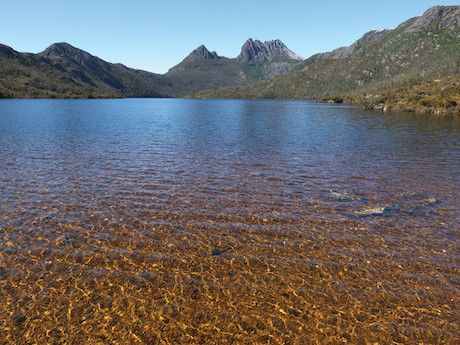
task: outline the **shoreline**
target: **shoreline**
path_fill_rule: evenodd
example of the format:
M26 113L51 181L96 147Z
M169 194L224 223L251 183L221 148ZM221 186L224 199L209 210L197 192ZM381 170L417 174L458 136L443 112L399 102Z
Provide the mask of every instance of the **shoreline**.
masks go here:
M323 103L340 103L360 105L366 109L387 112L391 111L421 113L439 115L449 115L460 116L460 76L449 76L426 81L409 80L406 85L373 93L364 93L360 95L355 95L328 97L321 98L316 101Z
M312 100L319 103L327 103L344 104L361 106L367 110L387 112L407 112L423 114L430 114L444 116L460 116L460 75L455 75L424 81L413 79L407 81L406 85L401 86L394 88L372 92L364 92L360 95L356 94L339 96L330 96L313 99ZM17 97L10 95L0 94L0 99L122 99L126 97L115 94L86 94L82 95L72 94L35 95L31 97L24 95ZM203 99L196 95L189 95L176 98L188 98ZM206 99L217 99L222 97L211 97L208 92ZM148 97L151 98L165 98L163 97ZM232 97L225 97L225 99L232 99ZM253 99L249 97L240 99ZM288 98L293 100L298 98Z

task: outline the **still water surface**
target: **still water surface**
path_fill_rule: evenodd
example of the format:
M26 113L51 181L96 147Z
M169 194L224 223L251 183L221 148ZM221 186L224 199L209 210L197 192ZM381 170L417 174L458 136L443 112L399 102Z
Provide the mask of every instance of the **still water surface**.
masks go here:
M460 194L460 120L412 114L387 114L363 111L359 108L294 101L191 100L127 99L123 100L5 100L0 102L0 334L10 342L38 341L141 342L224 342L323 343L328 342L375 343L454 343L459 340L458 310Z

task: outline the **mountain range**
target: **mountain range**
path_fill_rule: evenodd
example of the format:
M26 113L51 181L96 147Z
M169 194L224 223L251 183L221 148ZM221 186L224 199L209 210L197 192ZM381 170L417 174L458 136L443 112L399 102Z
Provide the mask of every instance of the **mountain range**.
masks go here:
M351 46L339 48L331 52L316 54L299 63L291 73L237 88L227 88L222 90L201 92L197 96L206 97L267 98L309 98L314 99L331 96L369 93L390 88L394 88L419 81L460 74L460 6L436 6L426 11L422 16L409 19L393 29L379 30L372 30L356 41Z
M55 43L39 54L21 53L5 45L0 45L0 98L125 97L180 97L193 94L199 97L280 98L314 98L346 94L359 94L403 85L409 81L460 74L460 6L436 6L426 11L422 16L409 19L394 29L374 30L367 33L350 46L339 48L330 52L316 54L305 60L290 50L279 40L265 42L249 39L242 46L240 54L235 58L222 57L202 46L194 50L180 63L162 75L129 68L121 64L109 63L66 43Z
M129 68L121 64L109 63L67 43L55 43L39 54L21 53L5 45L0 45L0 98L82 97L179 97L202 90L241 85L290 72L303 59L292 52L279 40L265 42L249 39L242 47L240 55L233 59L219 56L216 52L211 52L203 45L194 50L180 63L162 75Z

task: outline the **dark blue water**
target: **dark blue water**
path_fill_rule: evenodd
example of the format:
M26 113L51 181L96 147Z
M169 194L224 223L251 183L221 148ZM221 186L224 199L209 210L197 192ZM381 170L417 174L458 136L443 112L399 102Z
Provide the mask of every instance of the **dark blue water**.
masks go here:
M13 100L0 102L0 144L2 212L12 212L19 203L27 210L40 202L85 205L109 201L111 197L129 201L135 205L152 206L150 198L136 199L134 193L146 191L159 202L171 200L160 197L170 193L187 193L191 199L207 200L208 205L222 200L251 201L256 204L273 201L289 204L291 195L338 210L340 214L352 214L368 207L382 207L396 217L413 217L410 213L423 203L436 204L440 207L418 208L421 213L429 213L444 217L449 222L456 223L460 180L460 124L458 120L410 114L387 114L363 111L359 108L318 104L300 101L168 100ZM361 199L360 203L345 203L336 201L357 201L348 199Z

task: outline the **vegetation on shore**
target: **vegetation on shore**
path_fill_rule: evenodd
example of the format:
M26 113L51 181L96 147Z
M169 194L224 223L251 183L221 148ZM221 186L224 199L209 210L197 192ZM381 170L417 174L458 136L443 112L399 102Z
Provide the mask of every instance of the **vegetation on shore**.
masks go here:
M338 103L350 103L363 105L366 109L386 111L399 111L425 113L440 114L451 114L460 115L460 75L456 75L420 82L414 79L410 79L405 86L384 90L377 93L364 93L360 95L354 95L335 97L325 97L318 100L319 102Z

